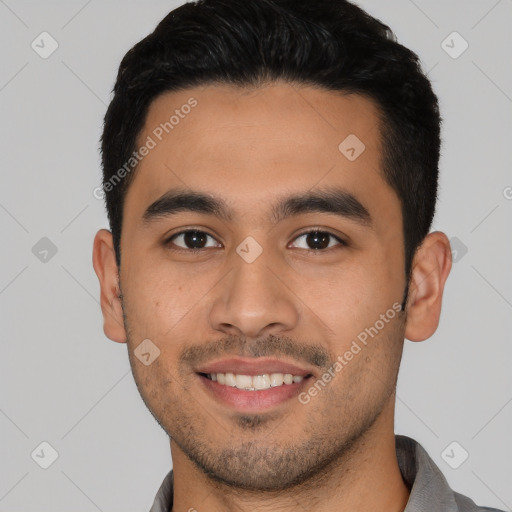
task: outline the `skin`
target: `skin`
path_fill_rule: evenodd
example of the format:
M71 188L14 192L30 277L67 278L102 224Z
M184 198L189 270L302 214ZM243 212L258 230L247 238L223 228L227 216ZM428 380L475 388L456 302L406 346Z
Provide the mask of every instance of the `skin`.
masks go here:
M368 98L277 82L255 89L216 85L163 94L152 103L138 141L142 144L154 129L192 96L199 103L140 163L126 196L121 243L121 269L116 266L111 232L101 229L94 239L93 264L100 282L105 336L116 342L127 343L134 377L145 404L169 436L174 470L174 511L288 511L302 509L320 511L404 510L409 496L395 457L394 416L396 382L405 339L423 341L437 330L444 285L451 267L451 248L445 233L430 232L415 255L406 312L398 313L307 405L293 399L261 414L243 414L212 399L194 371L194 364L236 355L251 357L269 355L310 368L316 380L349 347L354 339L396 303L401 304L405 285L402 222L399 198L382 178L380 135L376 106ZM373 216L373 230L332 213L302 213L275 224L269 219L271 205L282 195L340 186L354 194ZM144 225L141 218L146 208L168 190L180 187L224 198L236 214L231 222L214 215L185 211ZM208 247L194 256L182 238L164 244L170 236L192 227L209 233ZM329 247L315 252L301 232L318 227L347 241L347 247L330 238ZM352 163L337 148L349 134L356 134L367 149ZM248 235L261 245L263 253L249 265L235 250ZM133 353L143 339L151 339L161 354L147 367Z

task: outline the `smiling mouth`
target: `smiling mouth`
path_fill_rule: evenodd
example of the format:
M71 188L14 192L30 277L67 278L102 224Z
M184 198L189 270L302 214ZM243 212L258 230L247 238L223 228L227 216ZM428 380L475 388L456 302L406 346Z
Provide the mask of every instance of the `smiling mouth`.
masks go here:
M249 391L259 391L293 385L311 377L311 374L303 375L295 375L288 373L268 373L257 375L251 375L228 373L197 373L201 376L217 383L222 386L237 388L238 390Z

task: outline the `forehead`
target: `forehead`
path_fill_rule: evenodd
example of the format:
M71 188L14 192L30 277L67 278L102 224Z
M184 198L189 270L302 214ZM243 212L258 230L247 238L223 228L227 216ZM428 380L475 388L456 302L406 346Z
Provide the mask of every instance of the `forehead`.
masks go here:
M125 201L125 221L132 215L142 216L145 208L168 190L178 187L211 194L226 198L246 215L260 215L271 197L286 192L302 192L332 185L342 186L367 203L370 210L376 205L387 202L396 209L399 200L382 178L380 133L378 109L371 100L360 95L348 95L317 88L280 83L258 88L242 88L223 85L212 85L165 93L155 99L148 110L144 126L139 134L137 148L151 141L152 149L140 161Z

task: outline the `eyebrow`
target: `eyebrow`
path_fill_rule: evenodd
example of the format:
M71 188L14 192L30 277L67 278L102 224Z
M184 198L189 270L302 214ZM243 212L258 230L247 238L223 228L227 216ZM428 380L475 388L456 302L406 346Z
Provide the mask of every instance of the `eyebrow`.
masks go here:
M289 217L305 213L327 213L336 215L355 222L364 227L373 228L373 220L367 208L350 192L341 188L327 188L313 192L309 191L305 193L285 196L279 199L277 203L272 206L270 217L271 221L276 224ZM195 212L210 215L214 215L228 222L232 221L235 216L235 212L224 199L199 192L180 189L174 189L168 191L150 205L145 211L142 218L144 224L148 225L159 219L168 217L180 212Z

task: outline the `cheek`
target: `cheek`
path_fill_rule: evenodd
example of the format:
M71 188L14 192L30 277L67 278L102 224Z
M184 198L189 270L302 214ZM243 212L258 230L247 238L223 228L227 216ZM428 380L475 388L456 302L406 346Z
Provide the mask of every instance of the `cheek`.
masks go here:
M314 280L303 280L295 274L292 288L307 306L304 311L306 316L313 314L313 321L322 323L321 327L332 340L332 345L337 355L345 353L350 347L353 340L364 340L380 339L381 335L388 336L397 317L395 308L401 303L403 279L397 275L396 266L390 264L391 253L380 250L366 251L366 256L361 255L355 263L355 257L349 262L324 269L317 273ZM372 254L379 254L379 257L371 257ZM384 321L381 315L385 316Z
M134 271L127 271L123 283L123 291L127 304L127 316L133 327L146 330L147 337L160 336L174 327L194 306L209 288L208 283L210 279L190 276L176 265L148 263L134 266Z
M343 340L357 333L357 329L365 326L373 317L376 310L382 309L382 305L386 304L386 298L381 296L388 287L383 285L382 268L374 262L362 261L362 256L356 263L354 258L335 266L326 267L317 271L314 277L310 276L306 279L301 278L299 274L290 275L294 282L291 287L310 309L338 335L342 334ZM386 305L385 310L390 306Z
M361 307L365 312L367 321L374 321L396 302L401 303L405 282L405 277L402 253L400 245L386 244L379 244L367 251L367 258L363 265L358 268L359 275L358 279L361 284L361 292L358 297L362 302Z
M335 348L336 357L339 364L335 379L338 390L345 395L337 398L349 400L362 401L370 403L377 397L389 394L393 387L399 367L403 344L403 327L402 322L393 309L388 309L382 317L377 315L372 321L360 327L352 337L344 338L344 342L338 341Z
M175 405L177 381L175 369L167 367L165 356L163 352L148 367L141 362L132 353L130 356L130 361L134 378L139 392L144 402L150 411L161 420L163 411L170 410L175 410Z

